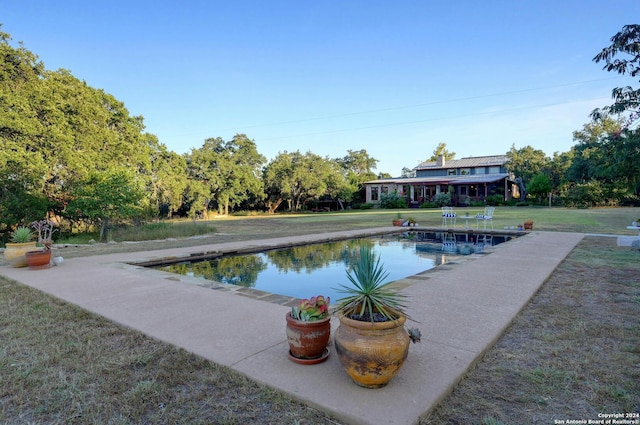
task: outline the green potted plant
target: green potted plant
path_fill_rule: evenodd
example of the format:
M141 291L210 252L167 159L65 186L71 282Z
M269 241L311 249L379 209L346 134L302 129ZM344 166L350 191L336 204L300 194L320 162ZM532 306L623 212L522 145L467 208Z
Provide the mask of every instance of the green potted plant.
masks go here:
M51 262L51 247L53 243L52 235L56 232L55 223L48 220L33 221L30 226L38 233L38 243L42 245L42 249L29 251L25 254L28 266L31 268L36 269L49 267Z
M330 321L331 318L329 309L330 303L330 298L319 295L308 299L303 299L287 313L286 318L287 325L286 330L287 339L289 346L289 358L293 361L300 364L314 364L319 363L327 359L329 354L327 347L329 341L331 328Z
M397 217L392 222L393 226L402 226L405 222L407 220L402 219L402 217L401 213L397 213Z
M394 377L408 356L409 341L420 342L420 331L416 329L405 330L404 325L408 316L405 312L404 295L389 287L390 282L385 282L388 276L379 258L370 247L363 246L360 250L358 259L351 269L346 271L350 285L341 285L337 290L347 296L340 299L336 309L340 322L334 338L334 342L339 360L347 373L357 385L368 388L379 388L385 386Z
M4 255L7 262L13 267L27 267L26 252L34 250L36 246L36 242L32 240L34 236L30 228L21 226L12 231L10 235L10 242L7 243L5 248Z

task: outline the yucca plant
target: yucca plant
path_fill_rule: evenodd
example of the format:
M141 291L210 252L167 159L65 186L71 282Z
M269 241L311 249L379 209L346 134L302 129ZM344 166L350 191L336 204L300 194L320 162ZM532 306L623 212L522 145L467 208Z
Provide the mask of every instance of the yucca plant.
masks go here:
M10 239L12 243L25 243L30 242L33 238L33 234L31 230L27 227L21 226L23 227L19 227L11 233Z
M380 259L370 247L361 246L358 259L351 269L347 271L347 277L351 285L340 284L336 291L347 296L338 300L337 311L354 320L377 322L397 320L401 315L406 315L404 302L405 296L388 286L391 282L384 282L388 277L389 273L385 271Z

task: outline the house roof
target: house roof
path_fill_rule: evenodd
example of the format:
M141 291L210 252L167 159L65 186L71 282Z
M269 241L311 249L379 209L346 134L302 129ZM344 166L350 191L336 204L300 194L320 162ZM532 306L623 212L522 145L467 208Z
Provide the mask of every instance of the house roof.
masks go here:
M439 169L464 168L468 168L488 166L502 166L508 159L506 155L492 155L490 156L470 157L445 161L444 166L440 165L434 161L430 161L424 162L415 167L414 170Z
M365 184L477 184L490 183L510 177L508 173L498 173L496 174L459 175L449 176L415 177L411 178L394 178L374 180L365 182Z

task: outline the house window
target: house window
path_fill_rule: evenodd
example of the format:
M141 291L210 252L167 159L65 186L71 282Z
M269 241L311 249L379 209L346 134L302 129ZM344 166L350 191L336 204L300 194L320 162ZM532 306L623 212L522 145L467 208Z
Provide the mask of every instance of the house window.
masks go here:
M371 199L372 201L376 201L380 198L379 197L378 187L371 187Z
M460 175L469 175L471 174L470 169L471 168L461 168L460 171Z
M383 194L388 194L388 186L383 186L381 192Z
M456 169L448 169L447 174L447 175L452 176L452 175L456 175Z
M500 172L500 167L498 166L492 166L490 167L489 168L489 174L499 174Z
M485 174L486 172L486 171L485 167L478 167L476 168L475 169L475 174Z

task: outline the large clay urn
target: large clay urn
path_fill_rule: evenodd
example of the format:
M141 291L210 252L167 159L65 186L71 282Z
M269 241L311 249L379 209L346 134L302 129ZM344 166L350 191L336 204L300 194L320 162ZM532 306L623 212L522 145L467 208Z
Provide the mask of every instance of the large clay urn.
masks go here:
M26 252L32 251L36 249L36 242L16 243L6 243L6 247L4 253L5 258L8 263L13 267L19 268L20 267L26 267L27 263L26 256L25 257Z
M359 321L351 319L339 313L340 325L334 334L334 343L339 360L347 373L357 385L367 388L377 388L384 387L396 374L403 364L408 354L410 338L404 326L407 317L401 316L398 320L382 322Z
M331 317L330 315L323 319L315 321L307 321L297 320L292 317L289 311L286 316L286 335L290 350L289 357L292 361L302 364L314 364L324 361L328 356L327 346L329 342L331 328L330 321Z

